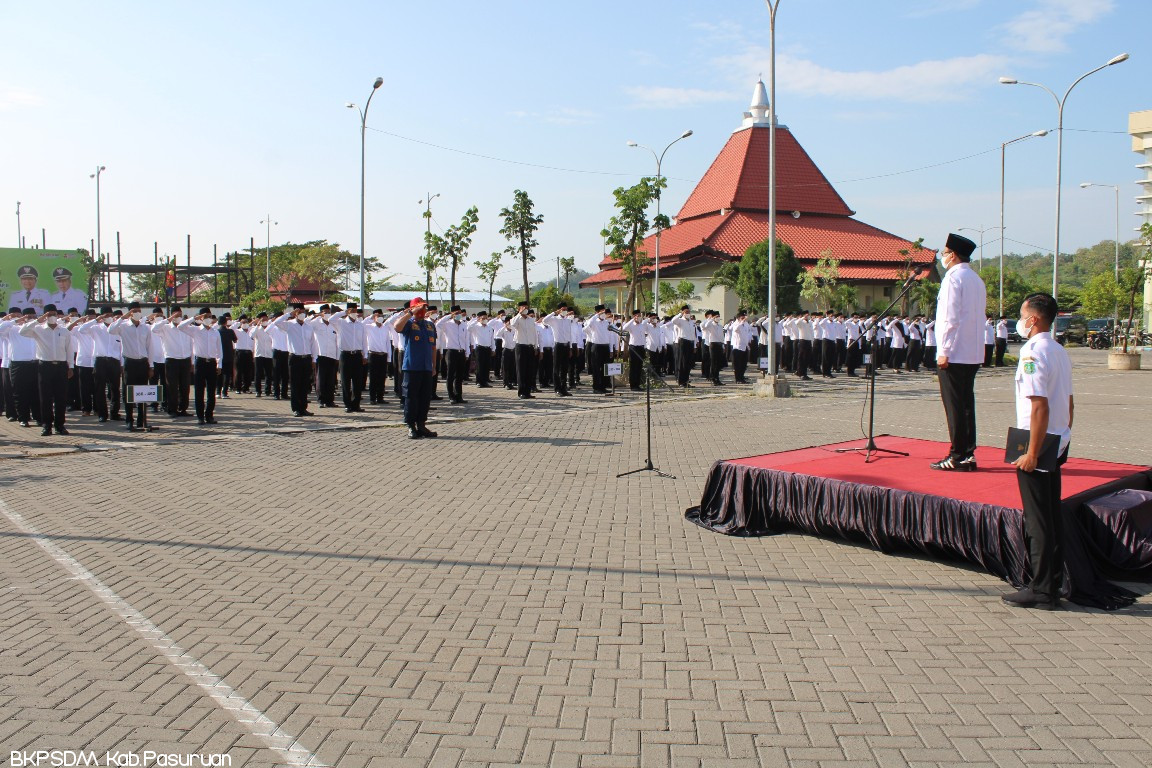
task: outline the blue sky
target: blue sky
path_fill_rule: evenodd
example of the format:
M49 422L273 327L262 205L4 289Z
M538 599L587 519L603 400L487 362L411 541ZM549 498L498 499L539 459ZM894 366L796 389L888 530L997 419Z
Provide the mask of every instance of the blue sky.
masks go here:
M665 210L674 214L739 122L759 74L768 72L768 14L763 0L529 2L525 0L393 2L20 3L2 0L6 42L0 49L0 244L16 245L16 200L29 244L46 228L48 247L85 247L95 235L95 165L108 167L101 178L103 251L113 251L120 230L125 262L151 261L153 243L184 260L185 236L191 234L193 263L209 264L214 242L221 252L266 241L261 219L272 213L274 242L325 238L359 251L360 117L344 103L365 101L376 75L385 78L367 116L367 249L402 280L415 276L423 241L422 197L432 191L435 227L448 226L475 203L481 215L469 262L505 247L497 212L524 188L544 217L534 278L553 276L557 257L575 256L580 267L593 269L601 251L600 230L612 213L612 190L655 172L651 154L625 146L629 139L660 149L689 127L695 133L667 153ZM1131 238L1139 173L1126 131L1128 112L1150 108L1144 0L782 0L777 23L777 104L779 115L863 221L937 248L950 229L999 225L1000 142L1056 125L1056 102L1040 88L998 85L1001 74L1041 83L1060 94L1078 77L1123 51L1132 59L1093 75L1075 88L1065 109L1063 251L1113 237L1113 191L1078 188L1081 181L1121 185L1122 239ZM1007 250L1052 250L1054 219L1055 133L1008 147ZM517 282L517 268L509 262L497 284ZM998 253L997 232L988 231L986 253ZM463 282L476 283L471 265Z

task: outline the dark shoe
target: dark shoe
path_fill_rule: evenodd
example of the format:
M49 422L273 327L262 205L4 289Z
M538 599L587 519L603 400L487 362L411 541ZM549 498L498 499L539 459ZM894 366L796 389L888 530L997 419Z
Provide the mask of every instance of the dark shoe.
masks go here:
M949 471L968 472L976 470L976 465L974 460L957 460L950 456L930 464L930 469L941 471Z
M443 398L437 394L433 394L431 398L433 400L442 400Z
M98 419L99 423L104 423L108 421L109 420L107 416L100 416Z
M414 427L410 426L407 433L409 439L420 439L421 436L418 430Z
M799 377L802 380L808 381L812 381L812 378L806 375Z
M205 419L201 418L198 418L197 420L199 425L204 425L205 423Z
M529 394L527 395L518 395L519 400L520 399L535 399L533 395Z
M299 413L300 416L312 416L316 415L314 413L307 410L305 410L300 412Z
M30 422L25 420L20 422L20 426L24 428L26 428L30 427Z
M569 392L566 391L557 393L558 396L563 397L570 397L573 395Z
M437 433L428 429L425 425L420 425L417 429L417 433L422 437L433 438L437 437Z
M68 430L63 427L61 427L56 429L56 433L59 435L68 435L70 434Z
M51 436L52 432L52 431L51 427L44 427L41 432L41 436Z
M629 391L634 391L638 392L643 391L642 387L636 386L631 386Z
M724 382L723 382L719 380L713 380L712 382L713 386L724 386Z
M219 422L210 416L203 421L207 424L216 424Z

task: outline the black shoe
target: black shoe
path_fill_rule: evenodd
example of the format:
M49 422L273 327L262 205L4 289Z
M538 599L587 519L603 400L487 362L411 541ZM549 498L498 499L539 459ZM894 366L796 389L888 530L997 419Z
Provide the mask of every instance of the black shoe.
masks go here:
M930 464L930 469L941 471L950 471L967 472L976 471L977 467L974 459L969 458L965 459L957 460L950 456Z
M414 427L410 426L408 429L408 439L420 439L421 436L418 430Z
M30 422L25 420L20 422L20 426L24 428L26 428L30 427Z
M209 424L215 424L219 423L215 419L211 417L207 417L204 421L204 423Z
M643 388L642 388L638 386L630 386L630 391L637 391L635 392L643 391Z
M570 397L573 395L569 392L565 391L561 392L558 392L557 395L561 397Z
M812 378L806 375L799 377L802 380L808 381L812 381Z
M719 380L713 380L712 382L713 386L724 386L723 382Z
M421 425L417 428L417 432L421 437L432 438L437 437L437 433L428 429L425 425Z
M316 415L314 413L307 410L305 410L300 412L299 413L300 416L312 416Z
M198 419L197 420L199 425L204 425L205 423L205 419L203 418L198 417Z
M104 423L108 421L109 420L107 416L100 416L98 419L99 423Z
M518 395L519 400L520 399L535 399L533 395L529 394L525 395L520 394L522 395Z
M430 398L433 400L440 400L444 399L440 396L435 394Z
M44 427L41 432L41 436L51 436L52 432L52 431L51 427Z
M68 435L70 434L68 430L63 427L61 427L56 429L56 433L59 435Z
M492 385L484 383L486 384L478 384L477 387L480 388L491 388L491 386Z

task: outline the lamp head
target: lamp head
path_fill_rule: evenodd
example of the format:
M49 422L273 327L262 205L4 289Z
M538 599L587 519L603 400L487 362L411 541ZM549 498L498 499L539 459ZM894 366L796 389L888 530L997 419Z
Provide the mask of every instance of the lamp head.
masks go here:
M344 105L348 108L356 108L356 104L349 102Z
M375 81L374 80L373 88L374 90L378 88L382 85L383 81L383 77L377 77Z
M639 146L636 142L632 140L628 140L626 143L628 147L635 147Z
M1046 129L1040 130L1032 133L1031 136L1038 137L1042 137L1048 135L1049 131Z
M1129 53L1123 53L1114 57L1108 61L1106 66L1109 66L1120 63L1127 60L1129 57Z
M999 83L1008 85L1011 84L1018 84L1018 80L1014 78L1004 77L999 77Z
M1091 183L1085 182L1078 185L1082 188L1086 188L1094 185Z
M690 129L686 131L680 136L681 139L689 137L693 135L693 131Z

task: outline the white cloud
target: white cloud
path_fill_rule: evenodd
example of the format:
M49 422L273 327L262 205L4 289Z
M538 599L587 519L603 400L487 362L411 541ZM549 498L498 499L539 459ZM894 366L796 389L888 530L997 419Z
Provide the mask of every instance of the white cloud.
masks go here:
M998 28L1003 37L1004 43L1010 50L1035 53L1053 53L1067 50L1066 39L1080 27L1090 23L1114 10L1114 0L1040 0L1034 9L1021 13Z
M731 102L735 95L729 91L653 86L632 86L624 88L625 92L633 98L633 106L639 108L680 108L715 102Z
M0 111L41 105L42 101L39 95L25 89L0 83Z
M969 90L995 82L996 75L1005 65L1007 58L989 53L938 60L928 60L884 70L847 71L830 69L807 59L778 53L776 88L781 91L808 95L815 94L857 101L886 100L916 103L931 103L949 101ZM739 56L724 60L725 70L743 73L741 79L748 80L754 73L767 72L768 51L759 47Z

